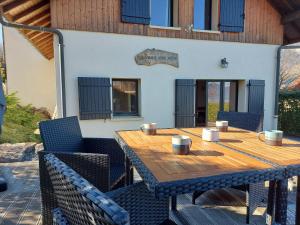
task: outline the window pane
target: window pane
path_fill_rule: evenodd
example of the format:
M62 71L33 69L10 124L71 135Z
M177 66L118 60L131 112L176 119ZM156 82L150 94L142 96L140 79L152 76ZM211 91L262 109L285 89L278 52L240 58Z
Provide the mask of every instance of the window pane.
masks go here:
M195 29L199 29L204 30L205 28L205 0L195 0L194 3L194 27Z
M236 92L237 84L234 80L233 82L225 82L224 85L224 111L236 111L236 100L237 94Z
M210 0L194 0L194 27L195 29L206 30L210 30L211 28L211 21L212 1Z
M171 26L170 21L170 11L171 13L170 6L170 0L151 0L151 25L161 26L165 26L167 27Z
M221 83L219 82L208 82L208 118L208 122L215 122L217 118L217 114L220 109L220 91Z
M113 80L113 110L114 114L137 114L138 110L137 101L137 81Z

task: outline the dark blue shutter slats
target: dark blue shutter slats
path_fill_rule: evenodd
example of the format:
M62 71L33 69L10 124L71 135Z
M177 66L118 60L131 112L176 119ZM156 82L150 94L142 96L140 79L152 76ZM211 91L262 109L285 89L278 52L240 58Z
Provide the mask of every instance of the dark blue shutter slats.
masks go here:
M79 100L79 105L80 119L83 120L102 119L106 119L111 118L111 86L109 78L100 78L82 77L78 77Z
M248 102L248 112L253 113L264 115L264 105L265 87L265 81L263 80L250 80L249 83Z
M191 79L179 79L175 81L175 127L181 128L188 127L194 127L195 125L195 99L196 81Z
M223 32L243 32L244 30L244 22L245 16L244 12L245 8L245 0L221 0L220 3L220 31Z
M150 24L150 0L121 0L121 18L122 22L131 23L143 24L148 25Z

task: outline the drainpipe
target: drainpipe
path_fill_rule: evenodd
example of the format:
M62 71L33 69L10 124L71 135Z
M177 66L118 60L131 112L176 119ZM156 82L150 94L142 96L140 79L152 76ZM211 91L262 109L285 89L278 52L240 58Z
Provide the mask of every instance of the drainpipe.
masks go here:
M279 93L280 89L279 85L280 79L281 61L281 54L282 50L295 49L300 49L300 46L294 45L281 45L277 50L277 57L276 74L276 78L275 95L275 99L274 116L275 124L275 128L276 130L278 126L278 122L279 104L278 106L279 98Z
M58 30L54 28L43 27L37 26L33 26L22 24L15 23L6 21L4 17L2 11L0 14L0 23L4 26L18 29L29 30L33 30L43 32L52 33L56 35L57 35L59 43L59 58L60 68L61 88L61 98L62 106L63 110L62 111L63 117L66 117L66 100L65 79L65 73L64 52L64 41L62 33Z

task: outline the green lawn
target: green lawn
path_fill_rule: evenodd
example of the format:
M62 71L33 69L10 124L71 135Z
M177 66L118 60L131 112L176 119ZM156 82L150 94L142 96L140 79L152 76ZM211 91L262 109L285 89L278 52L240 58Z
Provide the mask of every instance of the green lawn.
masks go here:
M5 114L3 127L2 128L2 133L0 136L0 143L9 143L32 142L40 142L40 136L33 133L38 127L38 123L39 121L47 119L43 114L39 113L30 105L24 106L20 106L19 100L14 93L10 95L6 96L7 102L7 110Z

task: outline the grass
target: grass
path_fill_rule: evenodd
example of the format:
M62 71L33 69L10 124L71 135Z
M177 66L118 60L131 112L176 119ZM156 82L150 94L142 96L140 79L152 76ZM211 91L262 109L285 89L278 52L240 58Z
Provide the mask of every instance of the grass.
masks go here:
M10 143L33 142L40 142L40 136L33 133L38 127L38 122L47 118L44 115L36 111L31 105L21 106L19 100L14 93L10 95L6 96L7 104L7 110L4 117L4 123L2 129L2 133L0 137L0 143Z

